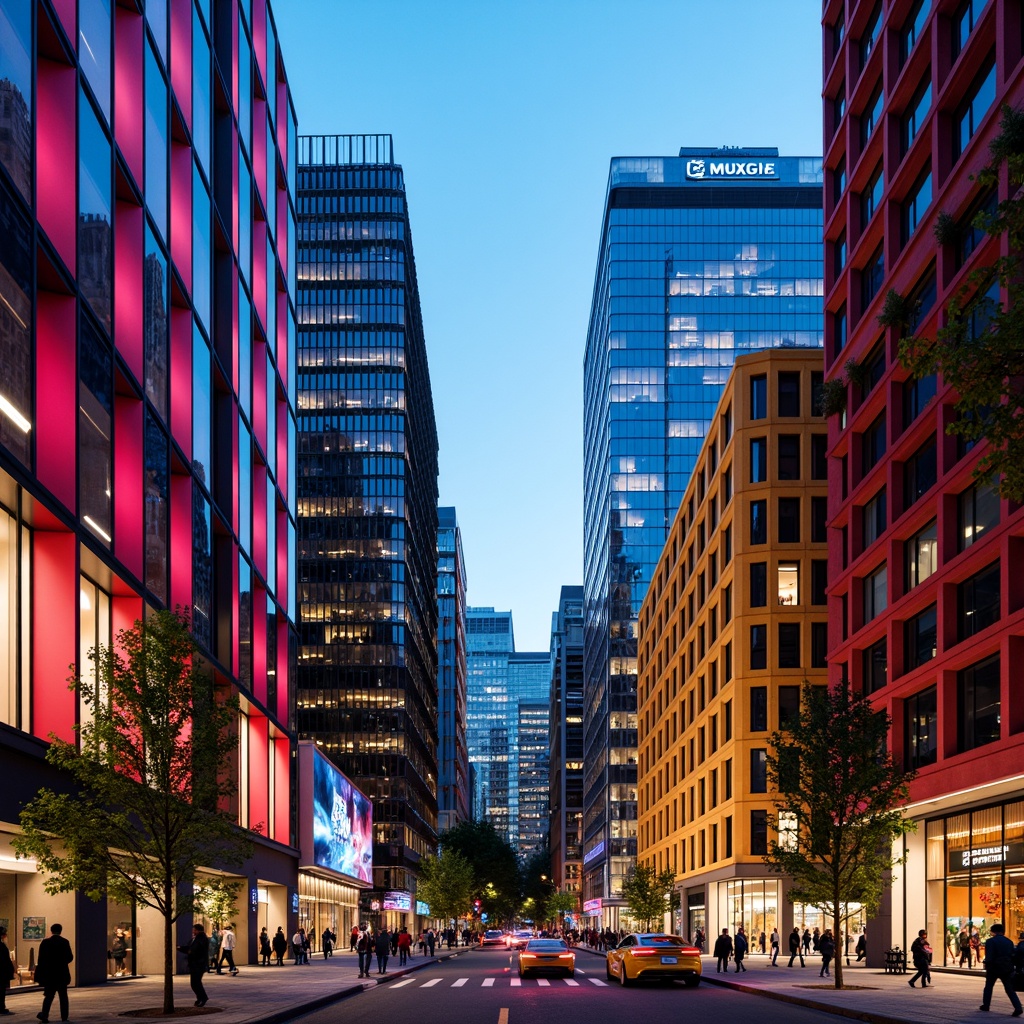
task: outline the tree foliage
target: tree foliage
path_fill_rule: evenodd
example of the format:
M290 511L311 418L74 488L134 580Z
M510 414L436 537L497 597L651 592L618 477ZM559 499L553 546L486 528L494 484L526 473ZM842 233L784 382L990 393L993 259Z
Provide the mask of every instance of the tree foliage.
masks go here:
M1024 113L1003 106L999 133L990 145L990 162L975 176L984 188L997 189L1004 166L1010 183L1010 197L997 205L993 213L980 212L972 225L991 235L1005 237L1004 253L993 262L975 268L947 306L947 323L930 338L919 335L900 340L900 361L918 379L938 373L958 394L954 406L958 417L946 429L967 442L988 441L975 473L978 478L998 477L1001 495L1017 502L1024 502L1024 411L1020 398L1024 381L1024 304L1019 303L1022 276L1021 252L1024 241L1024 198L1019 189L1024 180ZM991 297L997 285L1009 299L1004 305Z
M159 611L117 634L115 645L88 652L95 672L81 672L68 682L78 692L85 710L76 745L52 736L46 759L69 776L75 792L61 794L45 788L21 812L22 835L12 840L18 855L37 859L47 892L81 891L93 899L142 904L156 910L164 919L164 1013L173 1013L174 921L196 909L196 870L215 861L219 866L240 865L250 853L251 843L225 809L236 788L229 768L236 745L234 730L237 702L214 688L211 676L202 670L187 619L179 612Z
M663 915L679 905L679 893L674 887L675 877L672 871L668 869L658 872L653 865L637 863L629 872L622 885L622 897L626 901L631 917L642 923L645 930L650 930L654 921L660 928Z
M423 860L417 882L417 898L429 904L431 916L441 919L445 922L467 916L471 911L475 885L473 868L467 859L455 850L442 848L437 856L429 856Z
M561 923L565 914L576 913L579 908L579 898L577 893L569 890L554 891L548 898L544 908L544 918L548 921Z
M771 869L791 877L790 900L819 907L832 922L838 948L849 904L861 904L870 912L878 907L892 867L903 861L892 854L894 841L916 827L899 809L907 801L912 774L901 771L885 748L890 721L885 712L876 712L869 700L853 695L847 687L810 686L805 681L798 720L792 731L772 733L767 761L768 782L776 792L774 826L776 835L764 860ZM835 962L836 988L842 988L842 962L838 956Z
M492 823L473 820L461 822L440 835L441 850L457 852L472 866L474 881L474 898L481 900L482 908L492 921L511 921L519 908L521 901L521 883L519 866L515 850L497 831Z

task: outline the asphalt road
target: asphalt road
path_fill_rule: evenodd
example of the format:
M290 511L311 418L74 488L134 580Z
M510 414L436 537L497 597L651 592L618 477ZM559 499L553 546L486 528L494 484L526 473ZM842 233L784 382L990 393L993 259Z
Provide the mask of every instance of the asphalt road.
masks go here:
M652 982L626 989L606 980L603 960L586 952L578 953L575 978L518 978L510 968L508 951L496 949L471 949L447 961L380 985L295 1020L318 1024L351 1024L352 1020L434 1022L455 1020L462 1024L550 1024L554 1020L642 1022L646 1024L678 1024L682 1019L721 1020L755 1019L760 1024L811 1024L840 1018L811 1009L704 984L689 990L680 982Z

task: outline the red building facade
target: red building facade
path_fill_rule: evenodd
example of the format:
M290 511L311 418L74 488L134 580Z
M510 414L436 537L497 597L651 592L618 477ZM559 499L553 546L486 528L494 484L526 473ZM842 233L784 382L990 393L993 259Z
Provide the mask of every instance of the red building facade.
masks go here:
M1019 107L1024 97L1024 20L1020 0L864 0L823 6L825 168L826 378L849 378L848 360L857 363L844 411L829 422L829 577L830 681L848 680L893 716L890 750L917 774L907 811L919 827L906 841L907 865L897 874L889 902L869 928L869 949L875 957L892 944L906 949L919 928L927 928L940 963L957 963L959 934L976 930L983 941L993 921L1004 921L1010 935L1024 929L1024 693L1017 680L1024 646L1024 512L998 494L997 482L974 478L986 442L969 448L948 433L955 397L941 379L913 381L898 361L899 330L880 327L878 318L890 288L911 302L913 330L930 336L945 324L948 299L968 282L972 269L994 261L1004 243L971 227L975 214L1010 194L1005 173L996 192L986 191L975 175L987 163L1002 104ZM995 289L977 298L972 328L983 331L987 302L1007 299ZM933 231L940 212L949 215L956 230Z
M267 0L166 1L0 0L0 773L13 782L0 793L0 916L8 919L17 963L27 963L35 940L19 924L30 917L61 921L76 946L77 982L101 980L111 969L103 954L119 929L129 937L128 966L149 973L162 959L158 933L142 908L96 906L79 897L47 897L32 866L12 860L9 841L21 807L49 777L42 760L49 735L73 739L80 701L66 685L69 664L88 670L88 651L155 607L186 607L214 682L240 695L237 814L241 826L262 825L255 856L243 873L237 920L242 959L254 954L258 929L293 923L298 897L291 799L294 745L289 720L295 435L294 184L296 121Z

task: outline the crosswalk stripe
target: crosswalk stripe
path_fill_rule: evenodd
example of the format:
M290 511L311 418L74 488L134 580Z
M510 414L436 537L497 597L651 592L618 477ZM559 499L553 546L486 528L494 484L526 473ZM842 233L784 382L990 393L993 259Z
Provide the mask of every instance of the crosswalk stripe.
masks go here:
M510 983L511 987L521 987L521 979L517 977L510 978Z
M575 980L570 978L564 979L566 984L573 987L579 987L579 982Z
M389 986L391 988L398 988L406 986L412 984L415 979L409 978L410 979L405 979L395 983Z
M421 987L431 987L439 984L442 979L436 978L424 983Z
M594 977L588 978L588 980L593 984L597 986L603 987L607 987L607 983L604 981Z
M482 987L493 987L495 980L494 978L485 978L482 982Z
M550 987L550 981L545 978L538 978L537 981L538 985L544 987Z
M469 978L459 978L453 983L451 987L462 987L468 982Z

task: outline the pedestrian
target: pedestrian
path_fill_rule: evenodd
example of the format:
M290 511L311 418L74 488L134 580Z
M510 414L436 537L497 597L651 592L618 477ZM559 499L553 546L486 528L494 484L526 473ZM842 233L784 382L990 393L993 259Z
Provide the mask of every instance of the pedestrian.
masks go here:
M0 924L0 1014L8 1015L13 1012L6 1007L6 998L7 990L15 976L15 970L10 951L6 944L7 936L7 928Z
M385 925L376 935L374 946L378 965L378 975L387 975L387 964L391 946L390 936Z
M398 930L394 929L391 933L391 956L398 956Z
M355 952L357 951L357 943L360 936L360 930L358 926L354 924L352 927L350 934L350 951Z
M759 945L759 951L763 956L766 952L766 933L762 930L761 930L758 941Z
M225 928L221 940L221 960L218 966L218 973L221 973L220 967L222 963L227 962L229 974L236 977L239 973L234 961L234 952L236 945L236 935L233 929L233 924L229 923Z
M931 980L930 967L932 956L932 948L928 942L926 931L921 929L911 946L912 961L916 971L915 975L907 983L913 988L917 979L921 978L921 987L926 988Z
M990 928L991 935L985 942L984 966L986 979L983 994L983 1000L980 1010L989 1012L993 989L997 979L1001 982L1014 1008L1012 1016L1017 1017L1024 1014L1024 1009L1012 983L1014 968L1015 948L1011 940L1004 935L1004 925L1000 922L994 922Z
M771 934L770 943L771 954L770 965L773 967L777 966L777 960L781 946L781 936L776 926Z
M412 939L407 927L403 927L398 935L397 945L400 961L400 966L405 966L411 953Z
M358 957L359 969L359 978L369 977L369 970L371 961L372 949L372 942L368 931L364 929L360 934L357 940L356 948Z
M805 927L805 929L802 938L803 951L806 956L810 955L811 942L812 940L810 930Z
M126 973L125 968L125 962L127 951L127 944L123 930L118 928L112 941L111 948L111 952L114 965L113 977L121 977Z
M820 950L820 932L818 927L815 927L813 931L812 940L812 944L813 952L817 954Z
M962 967L966 958L969 969L973 969L971 943L970 934L966 928L961 928L957 940L958 948L960 953L958 966Z
M705 947L706 939L705 932L703 927L698 927L695 938L695 944L702 954L705 952Z
M302 937L302 943L303 963L307 965L311 964L311 934L306 932L304 929L300 929Z
M272 948L266 925L261 930L259 937L259 952L261 959L261 966L269 966L272 953Z
M733 940L729 935L728 928L724 928L716 941L713 954L717 959L716 973L728 973L728 961L733 952Z
M294 961L294 965L301 965L303 961L304 951L304 939L305 935L304 930L300 927L293 935L291 940L293 949Z
M836 944L830 929L826 929L818 938L817 947L822 959L822 966L818 976L823 977L830 977L830 965L833 958L836 953Z
M208 948L210 956L210 971L214 970L219 974L223 973L221 969L220 950L222 938L220 930L214 924L211 934L208 939Z
M283 966L288 944L286 938L280 925L276 931L271 943L272 949L276 959L276 966Z
M325 927L321 937L322 941L322 946L325 959L332 956L333 942L333 936L329 927Z
M749 948L749 943L744 930L744 925L739 925L734 942L735 973L748 970L743 964L743 960Z
M62 924L56 923L50 927L50 936L42 941L39 946L35 972L35 982L43 987L44 995L41 1011L36 1018L46 1024L55 994L58 998L61 1020L66 1022L69 1017L68 987L71 981L69 966L74 958L70 944L62 935Z
M798 928L795 926L789 937L789 947L791 955L789 960L788 967L792 968L794 965L794 960L799 954L800 960L800 966L805 968L804 956L802 948L801 936Z
M1024 931L1019 933L1019 940L1015 949L1014 960L1015 972L1017 975L1024 974Z
M866 939L866 931L862 931L857 940L855 950L856 954L856 962L860 962L865 959L866 955L867 940Z
M436 935L432 928L428 928L426 935L426 939L429 957L433 957L435 952Z
M981 951L982 945L980 936L980 932L977 926L971 927L970 940L970 944L974 962L980 966L982 963Z
M194 1006L199 1007L205 1006L208 1001L208 996L205 989L203 976L209 970L210 956L210 941L202 924L194 924L193 933L190 943L179 947L179 951L186 955L190 979L190 986L195 996Z

